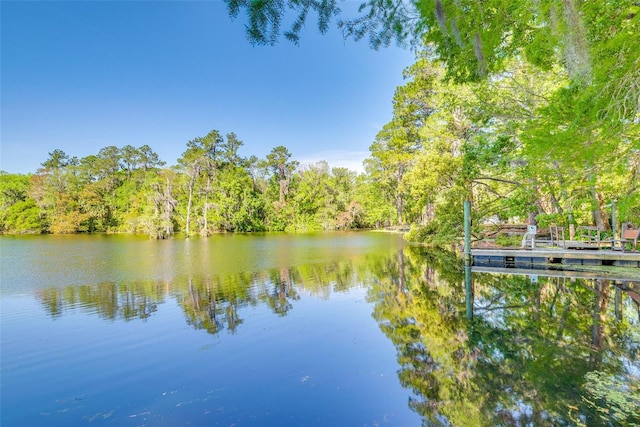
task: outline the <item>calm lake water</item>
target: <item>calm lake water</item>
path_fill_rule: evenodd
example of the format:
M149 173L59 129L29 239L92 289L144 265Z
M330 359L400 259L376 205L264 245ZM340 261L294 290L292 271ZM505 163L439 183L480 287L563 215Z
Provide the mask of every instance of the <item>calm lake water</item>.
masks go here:
M640 425L640 315L638 282L539 276L534 277L473 273L473 298L465 290L465 271L451 256L405 244L399 235L368 232L353 233L217 235L212 237L155 241L143 237L102 235L0 237L1 321L1 426L66 426L89 425L138 426L233 426L608 425Z

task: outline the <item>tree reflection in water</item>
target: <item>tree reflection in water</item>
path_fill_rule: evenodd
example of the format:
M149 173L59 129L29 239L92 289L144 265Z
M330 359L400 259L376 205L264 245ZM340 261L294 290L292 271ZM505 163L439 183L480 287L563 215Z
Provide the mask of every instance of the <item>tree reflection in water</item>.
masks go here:
M266 305L275 315L286 316L294 307L302 291L323 298L355 286L366 286L374 317L382 330L397 348L400 382L414 393L408 405L423 417L424 425L640 425L640 310L637 303L612 281L541 277L535 282L524 276L473 274L473 301L465 295L465 273L461 264L449 254L430 252L420 247L407 247L389 256L376 255L349 261L275 269L258 273L240 273L180 278L170 283L158 282L109 283L41 290L38 295L47 312L55 318L70 310L87 310L109 320L144 319L153 314L166 299L173 298L178 302L189 325L215 335L224 329L233 334L241 328L243 310L256 305ZM624 283L638 292L639 283ZM468 316L468 303L473 303L473 317Z
M93 285L69 286L63 288L51 287L38 291L37 295L47 312L54 318L61 316L65 310L72 308L79 308L94 312L106 320L113 320L117 319L130 320L138 318L143 319L147 318L157 310L159 304L163 303L167 292L167 284L154 281L135 281L137 282L121 283L117 284L110 282Z
M420 248L407 248L393 259L386 259L373 266L377 278L371 287L370 298L375 305L374 316L382 329L396 346L400 365L399 376L404 386L412 389L417 397L408 404L424 417L424 424L431 425L631 425L640 422L639 360L640 334L637 302L620 295L620 289L610 281L539 277L536 284L525 276L474 274L474 317L469 320L466 315L464 272L463 267L443 254L431 254ZM617 293L619 304L615 309L609 304L612 291Z

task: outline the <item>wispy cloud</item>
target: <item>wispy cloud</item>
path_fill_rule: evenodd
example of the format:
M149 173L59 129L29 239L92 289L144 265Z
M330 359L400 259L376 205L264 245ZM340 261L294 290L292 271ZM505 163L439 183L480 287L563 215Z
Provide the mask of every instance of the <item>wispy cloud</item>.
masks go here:
M304 156L297 159L302 167L322 161L327 161L330 167L344 167L356 172L360 173L364 172L364 168L363 163L364 159L368 157L370 153L366 151L330 150L321 151L309 156Z

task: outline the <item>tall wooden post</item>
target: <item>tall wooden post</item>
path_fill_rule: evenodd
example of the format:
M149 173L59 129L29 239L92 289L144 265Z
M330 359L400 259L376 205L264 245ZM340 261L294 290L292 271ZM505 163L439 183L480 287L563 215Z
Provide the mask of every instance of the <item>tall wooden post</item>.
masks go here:
M471 245L470 233L471 231L471 205L470 201L464 201L464 254L465 276L465 284L466 314L468 319L473 319L473 288L471 266L472 266Z
M614 240L618 239L617 222L617 202L616 200L612 200L611 205L611 222L613 237Z
M472 264L470 236L471 220L471 205L470 201L464 201L464 260L465 266L471 266Z

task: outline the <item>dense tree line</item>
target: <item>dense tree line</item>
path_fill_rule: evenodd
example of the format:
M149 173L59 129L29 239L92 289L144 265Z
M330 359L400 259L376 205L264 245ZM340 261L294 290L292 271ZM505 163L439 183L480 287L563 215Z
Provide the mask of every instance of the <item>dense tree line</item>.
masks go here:
M97 154L82 158L72 157L58 149L51 152L36 173L27 175L2 173L0 177L0 231L7 233L44 233L112 232L145 233L156 238L165 238L178 231L188 234L198 233L205 236L215 232L234 231L331 230L373 226L375 220L367 217L363 206L374 204L363 190L363 178L345 168L331 168L325 161L300 168L286 147L277 146L263 159L242 157L237 153L243 143L233 132L223 136L217 129L204 136L188 141L185 150L175 166L169 168L148 145L102 148Z
M408 82L395 91L392 120L381 129L370 147L370 157L365 160L366 173L359 174L344 168L330 168L326 161L301 167L286 147L277 146L263 159L238 155L243 143L233 132L223 136L217 129L187 142L185 150L174 167L168 167L149 146L104 147L97 154L78 159L58 150L51 152L38 171L32 175L0 174L0 231L7 233L68 233L96 231L142 233L161 239L177 232L206 235L223 231L335 230L388 225L414 225L410 238L445 245L460 238L463 200L473 200L476 226L490 221L535 222L541 225L597 225L604 231L611 226L612 201L618 204L618 220L640 222L640 143L638 136L640 121L626 119L625 126L611 126L580 100L581 93L572 89L569 73L557 67L545 71L522 60L513 60L508 71L478 82L457 83L447 78L447 69L425 52L405 73Z
M373 48L386 45L395 40L424 50L417 64L407 72L414 79L395 93L393 119L381 130L372 146L367 170L376 190L386 201L384 209L393 210L395 222L430 223L413 236L443 241L460 234L462 199L473 200L476 219L518 217L543 224L593 224L604 230L610 227L612 202L617 202L621 221L640 222L640 5L637 0L590 2L575 0L541 0L537 1L471 0L367 0L361 5L359 17L337 20L345 34L356 39L368 38ZM285 14L293 12L299 17L283 35L296 43L310 10L317 12L318 29L323 33L341 12L338 1L281 3L227 0L231 16L246 11L248 36L253 43L272 44L278 40Z
M301 169L285 147L277 147L264 159L239 157L241 142L233 132L223 137L217 130L189 142L176 167L166 168L150 147L105 147L95 155L77 160L56 149L34 175L4 175L0 176L0 232L67 232L90 231L142 232L162 238L176 231L206 235L215 231L315 230L415 224L411 239L445 244L461 236L463 199L473 201L474 225L510 220L567 226L594 225L605 231L611 227L613 204L618 207L618 220L640 223L640 6L637 1L597 2L542 0L536 2L491 0L481 2L417 0L409 2L370 0L363 9L370 12L358 19L341 24L347 33L357 38L369 36L374 47L407 38L422 49L415 64L406 71L407 83L396 90L392 120L382 128L371 145L364 175L328 166L324 161ZM250 39L259 43L275 43L286 7L272 2L228 1L231 14L247 9ZM308 10L317 8L321 32L338 12L337 2L295 3L289 4L300 16L286 36L295 42Z
M511 221L536 223L543 227L553 224L570 228L576 225L596 225L602 230L611 230L613 203L617 208L617 220L638 223L640 219L640 138L640 120L626 120L623 127L601 120L572 85L568 73L557 67L546 71L520 60L514 60L509 71L494 75L491 79L476 82L456 83L447 78L445 67L425 55L406 71L410 80L395 92L393 118L377 135L366 163L369 178L395 215L388 218L398 223L416 224L410 239L444 243L462 235L462 204L465 199L473 202L474 225Z

